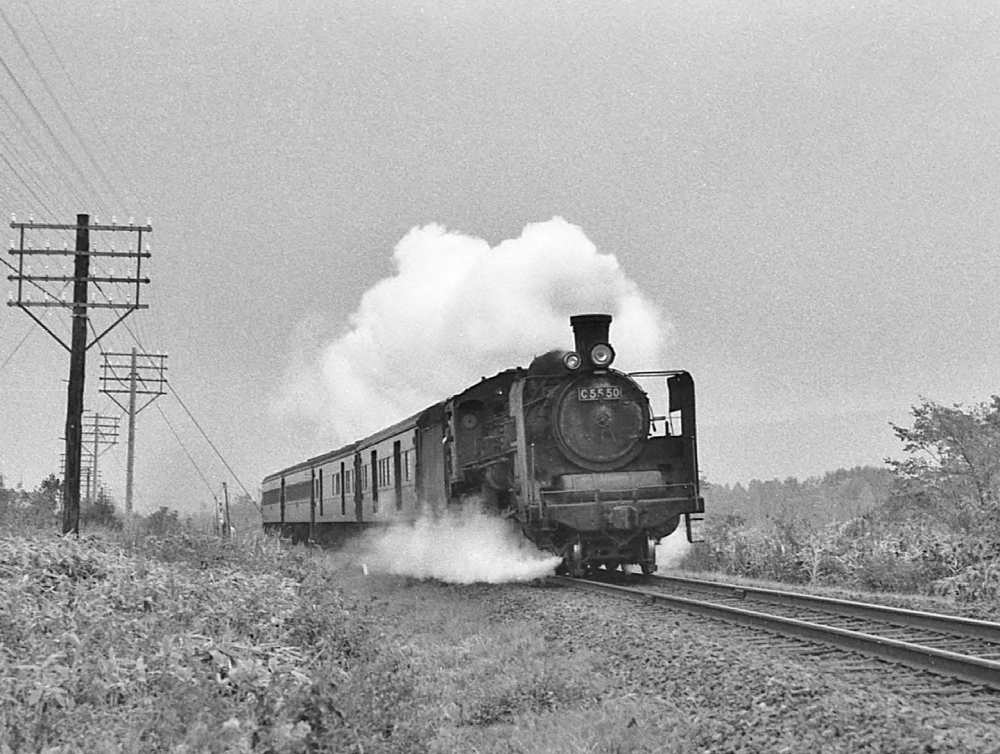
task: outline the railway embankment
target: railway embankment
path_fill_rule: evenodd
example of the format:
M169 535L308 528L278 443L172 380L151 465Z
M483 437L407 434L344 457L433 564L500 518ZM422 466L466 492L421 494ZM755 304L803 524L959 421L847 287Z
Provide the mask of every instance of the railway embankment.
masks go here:
M115 535L69 540L47 535L0 537L0 751L104 752L123 751L290 752L323 751L408 752L659 752L940 751L995 752L1000 730L986 718L949 707L941 695L912 693L903 680L890 685L862 659L798 654L772 640L682 614L666 616L631 603L545 584L462 585L365 574L357 561L320 551L282 547L263 537L223 542L184 531L161 537Z

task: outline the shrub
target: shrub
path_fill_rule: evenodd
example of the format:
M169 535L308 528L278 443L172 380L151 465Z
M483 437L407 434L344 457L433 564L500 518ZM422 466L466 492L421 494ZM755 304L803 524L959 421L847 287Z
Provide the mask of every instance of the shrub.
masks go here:
M803 523L794 525L776 522L746 528L739 519L730 517L710 524L706 531L706 541L694 547L681 563L684 569L716 571L732 575L791 583L807 583L901 593L946 594L971 600L973 595L989 595L993 588L991 563L995 563L1000 554L988 537L977 538L954 530L935 520L910 519L899 521L869 515L851 521L813 528Z

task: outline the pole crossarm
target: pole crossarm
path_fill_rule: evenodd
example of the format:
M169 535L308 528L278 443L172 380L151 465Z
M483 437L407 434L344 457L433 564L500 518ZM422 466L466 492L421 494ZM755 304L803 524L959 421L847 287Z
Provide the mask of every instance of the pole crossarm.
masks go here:
M21 255L28 256L57 256L72 255L76 257L77 253L69 249L36 249L29 247L21 249L10 249L7 253L13 256ZM151 258L151 252L116 251L112 250L110 251L92 251L80 253L81 256L94 257L129 258Z
M7 305L11 307L15 307L24 309L29 308L73 308L78 306L88 309L108 309L115 310L128 309L128 311L149 309L149 305L124 303L122 304L116 304L112 302L89 302L85 304L77 304L67 301L40 301L36 302L29 299L21 302L8 301Z
M151 283L150 278L141 276L141 260L151 258L151 252L143 247L143 233L152 233L152 225L121 224L51 223L10 222L10 227L19 232L19 243L12 242L8 254L20 258L16 273L8 275L8 279L16 284L16 297L12 294L7 306L20 308L65 348L72 352L72 347L28 309L72 309L74 318L81 316L86 318L90 310L108 310L120 315L105 329L85 346L87 351L134 311L147 309L148 305L141 303L141 286ZM78 260L97 258L116 258L135 262L135 274L115 275L113 270L108 274L91 274L81 275L79 269L75 269L73 274L34 274L29 265L26 270L25 258L34 256L56 257L61 256L72 257ZM106 301L89 301L86 293L74 296L72 301L66 301L65 288L71 283L75 290L81 286L87 287L91 284L128 285L132 291L125 301L116 303L109 295ZM75 248L52 249L50 242L43 248L33 246L28 232L61 231L70 230L87 235L86 249L78 242ZM90 234L95 231L104 232L129 232L137 234L137 244L134 250L99 250L90 248ZM61 296L46 288L44 284L61 284L63 288ZM41 292L41 300L31 300L31 287ZM88 219L81 215L80 220Z
M13 229L33 229L56 230L79 230L85 228L92 231L96 231L152 232L152 226L148 224L144 226L132 224L122 225L116 223L110 224L60 224L27 222L27 223L12 221L9 226Z
M161 395L166 393L167 380L165 374L167 369L165 361L166 354L105 352L102 367L100 392L106 394L124 411L128 412L129 408L116 396L149 396L141 405L135 408L135 413L139 413Z
M14 275L12 274L7 276L10 281L56 282L74 282L78 279L73 276L48 276ZM147 284L150 282L149 278L139 279L128 277L106 277L92 276L85 279L87 283L140 283Z
M97 414L85 414L83 418L82 436L92 441L96 446L100 445L105 447L101 447L98 451L99 456L118 442L120 417Z

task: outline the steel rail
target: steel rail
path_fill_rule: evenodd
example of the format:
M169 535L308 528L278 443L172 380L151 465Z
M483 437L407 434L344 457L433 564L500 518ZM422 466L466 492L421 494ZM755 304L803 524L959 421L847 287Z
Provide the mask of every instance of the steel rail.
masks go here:
M759 628L784 635L831 645L927 671L1000 690L1000 662L980 658L842 628L833 627L796 619L653 591L565 577L550 577L558 583L582 589L666 605L711 618L741 625Z
M916 628L995 643L1000 651L1000 623L968 618L826 597L747 586L660 575L653 576L654 581L739 599L749 597L774 604L808 608L835 613L840 616L848 616L894 623L902 626Z

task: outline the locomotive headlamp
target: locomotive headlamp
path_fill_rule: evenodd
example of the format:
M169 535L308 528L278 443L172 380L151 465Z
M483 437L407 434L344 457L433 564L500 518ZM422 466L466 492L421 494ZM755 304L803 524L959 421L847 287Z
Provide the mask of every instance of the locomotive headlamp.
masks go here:
M614 359L615 355L613 348L609 344L599 343L592 348L590 352L591 360L595 366L601 368L608 367Z
M582 358L577 352L567 352L563 358L563 363L566 368L572 371L579 369L582 363Z

